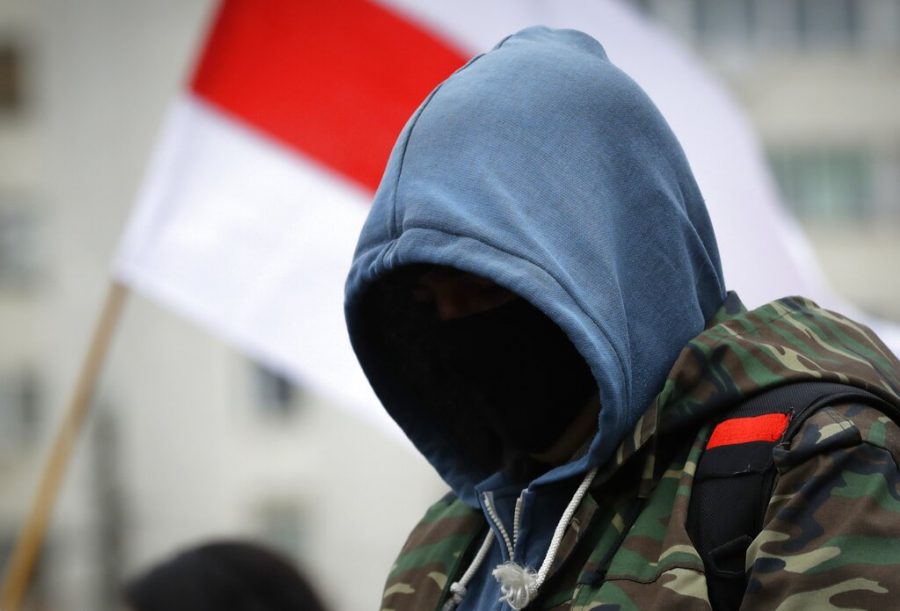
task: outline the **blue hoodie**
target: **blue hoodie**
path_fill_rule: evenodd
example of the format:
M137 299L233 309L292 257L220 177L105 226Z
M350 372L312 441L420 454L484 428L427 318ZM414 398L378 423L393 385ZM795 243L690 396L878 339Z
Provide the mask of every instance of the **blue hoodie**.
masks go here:
M604 463L650 404L682 347L701 330L725 298L725 290L715 239L705 206L680 145L647 94L609 61L600 43L581 32L534 27L508 37L489 52L475 58L435 89L410 119L396 142L359 241L346 287L346 317L351 340L361 364L383 405L453 490L465 503L485 508L486 498L510 533L513 506L523 487L464 452L441 418L441 410L453 409L453 389L442 387L419 362L428 355L410 355L417 317L405 308L402 270L424 264L447 266L485 277L523 297L559 326L592 369L602 403L596 436L578 457L526 483L513 561L535 569L541 564L563 510L585 474ZM493 545L459 609L496 609L500 590L489 571L509 557L504 545ZM472 424L473 444L480 443L476 422Z

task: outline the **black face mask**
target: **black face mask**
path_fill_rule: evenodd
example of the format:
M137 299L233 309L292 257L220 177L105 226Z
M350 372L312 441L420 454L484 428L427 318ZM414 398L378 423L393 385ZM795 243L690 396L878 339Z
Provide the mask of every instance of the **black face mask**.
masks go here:
M547 450L561 435L597 391L596 383L586 363L563 332L552 321L523 299L519 298L486 312L434 323L433 347L443 369L453 372L465 391L487 413L479 414L509 450L532 454Z

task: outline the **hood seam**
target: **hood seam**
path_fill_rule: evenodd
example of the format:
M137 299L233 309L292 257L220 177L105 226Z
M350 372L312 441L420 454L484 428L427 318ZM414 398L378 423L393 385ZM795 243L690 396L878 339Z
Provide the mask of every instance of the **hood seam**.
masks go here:
M398 238L402 234L403 228L398 218L397 203L401 180L403 176L404 164L407 148L420 118L433 99L445 84L446 80L436 86L426 97L410 119L408 128L405 132L405 137L399 157L397 175L393 185L393 190L391 218L391 225L388 229L389 236L393 232ZM481 53L474 56L457 69L451 77L466 69L485 55ZM499 44L501 44L513 35L510 35Z

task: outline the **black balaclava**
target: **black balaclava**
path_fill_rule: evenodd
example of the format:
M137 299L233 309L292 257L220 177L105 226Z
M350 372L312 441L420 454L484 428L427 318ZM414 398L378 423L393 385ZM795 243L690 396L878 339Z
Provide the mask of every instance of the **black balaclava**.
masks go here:
M508 450L531 455L547 450L564 432L598 390L588 366L561 329L524 299L517 298L507 303L483 312L449 320L437 320L430 326L433 332L429 340L434 357L443 371L453 373L465 392L477 397L482 413L478 414Z

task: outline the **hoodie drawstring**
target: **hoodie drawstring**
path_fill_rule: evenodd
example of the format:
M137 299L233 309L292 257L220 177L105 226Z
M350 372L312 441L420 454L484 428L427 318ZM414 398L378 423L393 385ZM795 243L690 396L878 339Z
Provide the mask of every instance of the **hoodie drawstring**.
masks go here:
M471 580L484 560L493 542L493 531L489 528L486 536L467 570L459 580L450 585L451 598L447 600L441 611L453 611L462 601L466 594L467 585Z
M510 560L496 567L491 573L501 585L501 599L517 611L522 610L536 598L542 585L546 579L555 560L563 537L570 522L593 480L598 470L595 466L585 477L573 496L558 522L545 557L537 573L529 567L520 565L512 561L514 541L510 542L505 531L501 529L509 549ZM460 604L466 594L466 587L471 580L486 557L494 538L493 530L490 528L479 550L461 579L450 585L452 596L444 605L443 611L451 611ZM514 531L516 535L518 530L516 521ZM517 515L520 506L517 502Z

